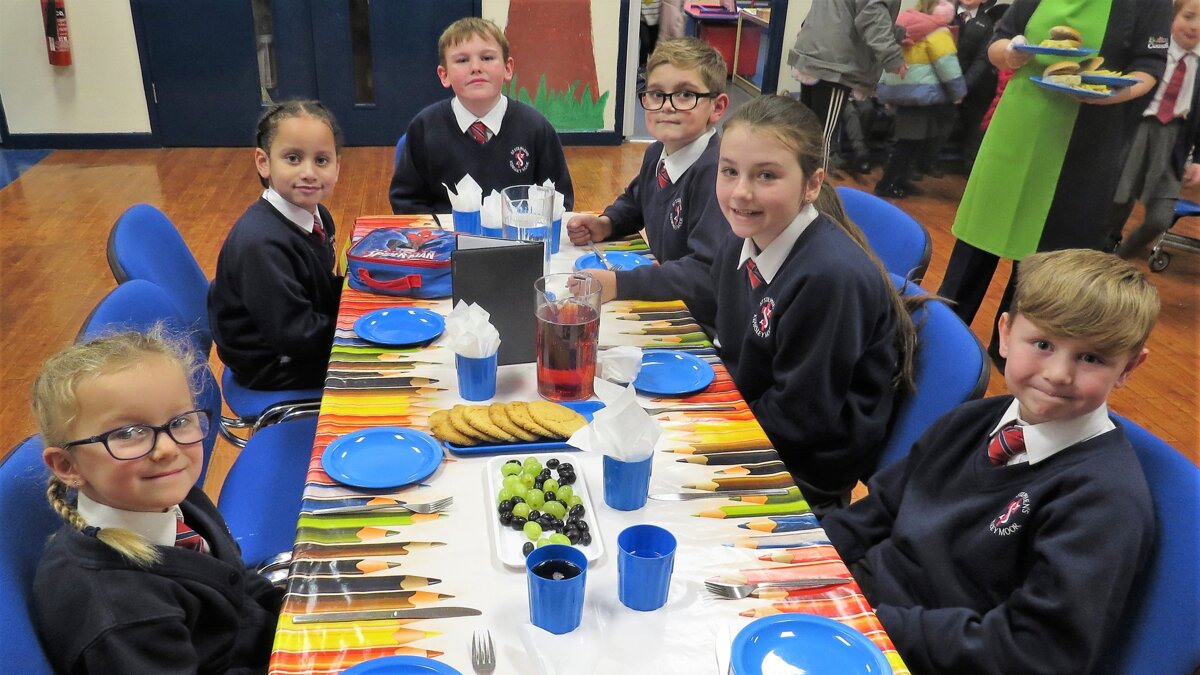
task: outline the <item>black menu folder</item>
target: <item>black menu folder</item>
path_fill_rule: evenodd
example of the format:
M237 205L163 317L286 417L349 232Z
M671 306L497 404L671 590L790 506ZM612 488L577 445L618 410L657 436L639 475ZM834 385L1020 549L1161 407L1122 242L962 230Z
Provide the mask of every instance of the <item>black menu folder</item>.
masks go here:
M543 275L544 247L543 242L527 242L458 234L456 250L452 253L453 301L455 306L460 300L477 304L490 313L491 323L497 328L501 341L498 356L498 365L535 362L535 282Z

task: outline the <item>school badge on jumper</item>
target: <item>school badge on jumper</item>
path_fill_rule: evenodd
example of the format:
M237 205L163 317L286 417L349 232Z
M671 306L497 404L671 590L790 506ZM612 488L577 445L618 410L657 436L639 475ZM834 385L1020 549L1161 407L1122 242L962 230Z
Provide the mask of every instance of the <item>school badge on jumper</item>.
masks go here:
M1029 495L1022 491L1015 496L1007 505L1002 513L990 523L989 528L992 533L1001 536L1008 536L1015 533L1022 528L1024 523L1031 511L1031 504Z
M771 331L771 320L775 305L775 300L768 296L762 299L758 308L751 321L753 330L756 335L762 338L770 337Z
M683 223L683 212L682 201L680 197L676 197L671 203L667 213L667 221L670 227L674 230L679 230Z
M510 168L517 173L523 173L528 169L531 163L528 150L522 146L515 146L510 152L511 157L510 162Z

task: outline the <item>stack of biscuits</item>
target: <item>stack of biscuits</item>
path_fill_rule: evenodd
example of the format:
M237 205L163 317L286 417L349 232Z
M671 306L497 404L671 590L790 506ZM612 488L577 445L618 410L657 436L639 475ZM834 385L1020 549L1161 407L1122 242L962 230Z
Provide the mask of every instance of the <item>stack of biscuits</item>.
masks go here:
M539 400L530 402L517 401L487 405L456 405L447 410L438 410L431 414L429 421L433 435L444 442L459 446L540 442L567 439L576 431L586 425L586 419L574 410L552 402Z

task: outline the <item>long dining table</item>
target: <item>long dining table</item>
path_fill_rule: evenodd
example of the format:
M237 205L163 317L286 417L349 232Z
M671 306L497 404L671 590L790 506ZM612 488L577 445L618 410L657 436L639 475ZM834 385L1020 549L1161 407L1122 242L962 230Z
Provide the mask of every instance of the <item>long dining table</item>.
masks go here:
M573 632L556 636L530 625L525 568L498 546L496 499L488 487L492 456L447 453L430 476L401 488L365 489L338 484L321 468L326 446L345 434L375 427L406 427L428 432L431 413L460 403L452 351L439 339L420 347L392 348L365 342L354 332L355 321L368 312L387 307L421 307L448 315L451 299L422 300L365 293L347 287L343 291L288 581L269 669L276 675L337 673L368 660L400 654L433 658L464 673L472 673L471 644L474 632L488 629L496 645L496 673L577 675L590 673L725 674L732 638L753 619L792 611L831 618L859 631L882 650L894 673L908 672L869 604L815 520L802 524L808 508L708 339L681 302L614 301L603 305L599 349L621 345L687 351L712 365L716 377L705 390L681 397L637 397L664 431L653 458L650 494L711 491L713 498L684 501L649 500L640 511L616 511L603 503L602 456L565 447L551 452L572 464L591 495L591 512L585 516L604 552L589 564L582 624ZM658 524L673 533L678 543L667 604L655 611L638 612L618 602L617 536L627 525ZM811 577L843 577L850 583L813 588L772 591L738 600L720 599L704 589L707 578L740 576L751 582ZM535 366L531 363L499 367L495 401L536 400ZM331 505L426 501L453 496L453 505L439 513L423 514L389 511L343 514L316 513ZM348 620L331 613L416 608L468 608L467 617ZM378 227L438 227L432 216L364 216L354 224L354 241ZM563 232L560 251L551 258L549 271L568 271L586 250L572 246ZM642 239L606 243L601 247L652 256ZM792 488L780 496L718 496L723 492L762 488Z

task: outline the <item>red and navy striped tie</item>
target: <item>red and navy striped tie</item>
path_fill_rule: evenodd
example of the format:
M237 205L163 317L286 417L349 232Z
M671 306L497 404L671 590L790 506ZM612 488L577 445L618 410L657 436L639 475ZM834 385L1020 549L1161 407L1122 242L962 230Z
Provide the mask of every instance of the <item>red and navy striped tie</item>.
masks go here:
M1012 421L995 434L988 446L988 455L991 462L994 466L1005 466L1013 456L1024 452L1025 446L1022 429L1016 421Z
M746 263L746 268L750 284L752 289L757 289L762 284L766 282L753 259L748 259Z
M186 548L207 554L209 551L209 546L202 536L189 527L180 516L177 520L175 546L179 547Z
M474 140L481 144L485 144L489 141L487 128L482 121L477 120L468 128L468 132Z
M669 174L667 172L665 165L665 160L661 160L658 168L657 177L658 184L660 189L665 189L671 182Z
M313 227L312 234L319 243L324 243L326 237L319 217L314 213Z

